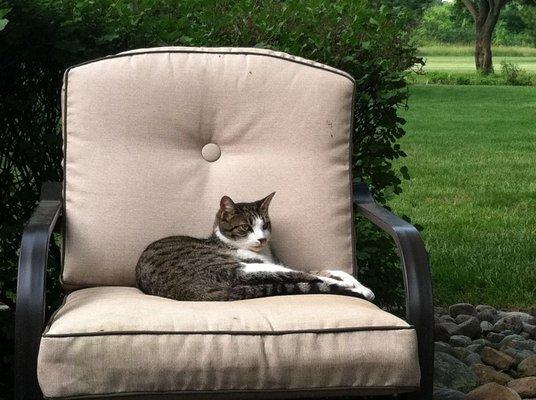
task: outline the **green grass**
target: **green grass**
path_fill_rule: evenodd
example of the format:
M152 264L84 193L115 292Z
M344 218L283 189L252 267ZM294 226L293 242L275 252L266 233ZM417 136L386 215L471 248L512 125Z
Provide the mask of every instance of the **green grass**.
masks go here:
M419 53L423 56L468 56L472 58L474 53L474 46L470 45L434 44L436 45L421 46L419 49ZM493 46L493 55L501 57L536 57L536 48L532 47L510 46Z
M404 184L404 192L390 203L397 213L409 215L413 222L424 226L423 235L430 253L434 282L435 297L441 305L464 301L511 308L536 306L536 88L500 86L415 86L410 88L409 110L402 113L407 120L408 135L400 142L409 156L401 162L409 166L412 179Z
M474 59L473 56L436 55L431 56L425 56L426 65L424 68L425 71L437 71L460 72L470 72L475 71ZM497 71L500 71L500 63L504 60L516 64L521 68L526 70L527 72L536 73L536 56L517 57L509 56L494 56L493 60L494 66Z

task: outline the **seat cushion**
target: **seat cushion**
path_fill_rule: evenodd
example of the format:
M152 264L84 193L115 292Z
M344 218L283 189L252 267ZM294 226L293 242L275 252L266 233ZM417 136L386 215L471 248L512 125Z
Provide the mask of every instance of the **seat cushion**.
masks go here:
M181 302L143 294L138 289L129 287L97 287L77 291L70 294L45 331L41 343L38 365L39 381L45 397L62 397L126 393L157 392L301 389L329 389L352 388L356 390L410 390L418 386L420 378L415 330L404 321L361 299L335 295L306 295L284 296L229 302Z

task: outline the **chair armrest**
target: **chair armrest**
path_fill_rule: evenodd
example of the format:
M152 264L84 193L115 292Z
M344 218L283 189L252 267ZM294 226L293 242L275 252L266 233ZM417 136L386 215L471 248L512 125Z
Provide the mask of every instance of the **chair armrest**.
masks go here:
M15 382L16 398L21 399L31 398L38 389L36 377L37 373L37 358L41 337L45 322L45 293L46 269L50 238L62 211L61 183L53 182L46 182L42 187L40 201L34 211L23 232L19 260L17 288L15 332Z
M406 297L406 316L407 322L414 326L417 332L421 373L421 388L431 388L433 373L433 323L434 325L432 286L428 255L421 237L417 229L409 223L375 202L366 184L358 183L353 186L354 202L357 212L387 233L394 239L400 256L402 265Z

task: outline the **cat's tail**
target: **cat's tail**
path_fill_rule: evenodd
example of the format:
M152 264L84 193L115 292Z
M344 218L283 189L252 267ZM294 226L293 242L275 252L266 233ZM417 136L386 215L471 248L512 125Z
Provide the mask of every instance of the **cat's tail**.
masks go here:
M330 283L320 280L309 281L288 283L271 283L245 284L234 286L230 289L229 296L229 300L239 300L256 298L283 295L300 294L338 294L364 298L363 295L351 288L343 287L338 284Z

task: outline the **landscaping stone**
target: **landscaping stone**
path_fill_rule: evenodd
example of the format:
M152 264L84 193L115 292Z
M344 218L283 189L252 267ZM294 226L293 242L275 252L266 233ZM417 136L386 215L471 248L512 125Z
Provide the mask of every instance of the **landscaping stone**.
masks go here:
M451 315L446 314L439 317L439 320L442 322L448 322L455 323L455 319L450 316Z
M522 336L517 334L513 334L511 335L505 336L505 337L500 343L501 348L505 346L510 342L515 340L518 341L523 341L526 339Z
M465 361L466 357L470 355L471 353L470 351L463 347L452 347L453 355L461 361Z
M521 398L515 391L507 387L492 382L481 386L468 393L466 400L520 400Z
M528 357L522 361L520 363L517 368L519 374L523 377L536 376L536 355L535 355Z
M482 364L474 364L471 368L478 378L481 385L486 383L493 382L497 383L501 385L505 385L512 380L512 377L505 373L497 371L493 368L489 366Z
M476 316L477 314L476 308L472 305L467 303L459 303L453 305L449 307L449 314L454 318L461 314L467 315Z
M486 336L489 341L493 343L500 343L505 337L506 336L500 333L490 332Z
M507 383L508 387L512 389L518 393L521 398L528 398L536 396L536 377L526 377L524 378L516 379Z
M435 326L434 333L435 340L446 342L449 342L451 336L458 334L458 325L454 323L450 322L443 322Z
M519 350L511 348L506 348L503 352L509 355L515 359L516 363L517 364L530 357L535 354L534 352L527 350Z
M484 320L480 322L480 327L483 334L485 334L492 331L494 326L493 325L492 323L486 320Z
M468 350L475 353L480 353L484 346L484 344L476 343L474 343L468 346L467 347Z
M467 336L461 335L452 335L450 339L449 344L452 346L459 346L464 347L470 345L472 342L471 338Z
M478 384L478 379L474 372L468 366L449 354L440 352L434 355L434 361L435 365L434 372L434 387L439 388L446 388L458 390L462 392L467 392L475 388Z
M495 367L501 370L505 370L509 369L516 364L516 360L511 356L505 353L487 346L482 349L481 354L482 361L487 364Z
M496 310L492 309L487 309L489 310L485 310L478 312L477 316L480 321L487 321L491 323L495 323L498 317L498 314Z
M468 319L458 325L458 332L463 335L467 336L473 339L479 336L482 332L479 320L475 317L469 317Z
M531 338L536 339L536 325L534 325L523 322L523 333L527 333Z
M493 310L498 311L495 308L489 305L477 305L475 308L477 312L481 312L487 310Z
M475 364L479 364L482 363L482 360L479 354L475 353L470 353L464 360L464 362L465 364L470 366Z
M499 332L510 330L516 333L519 333L523 331L523 322L521 318L517 316L513 315L508 315L499 319L494 325L494 331Z
M508 317L517 319L529 324L536 325L536 317L524 312L508 311L501 311L498 313L498 317L502 319Z
M435 400L466 400L466 395L462 392L456 390L444 388L442 388L434 391L433 398Z
M464 314L459 314L461 315L456 316L454 320L455 320L455 323L460 324L471 318L473 318L473 316Z

